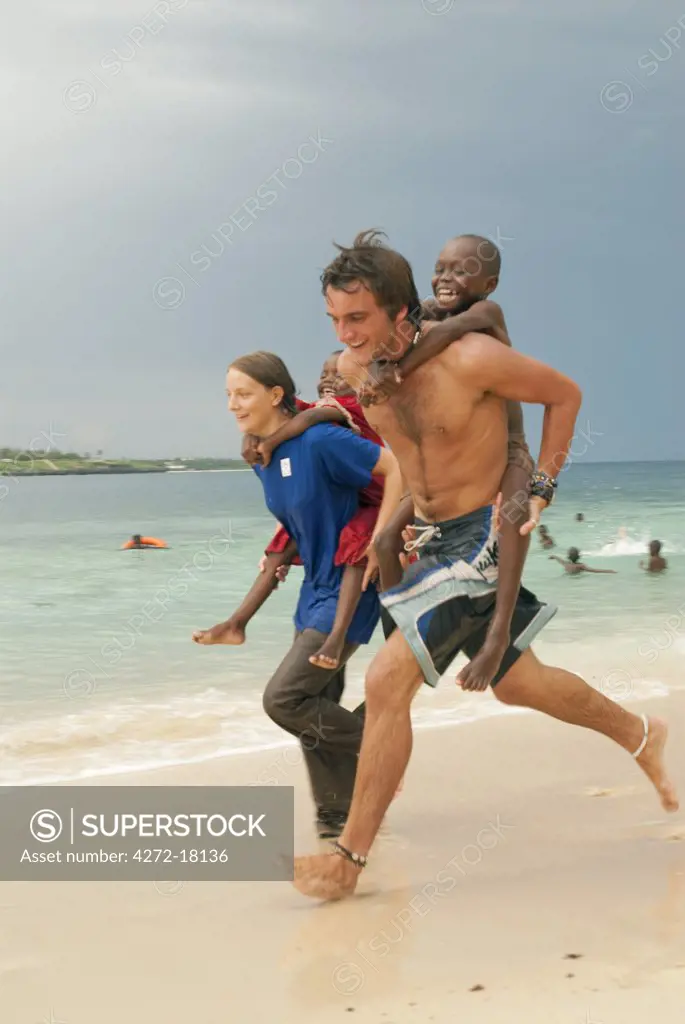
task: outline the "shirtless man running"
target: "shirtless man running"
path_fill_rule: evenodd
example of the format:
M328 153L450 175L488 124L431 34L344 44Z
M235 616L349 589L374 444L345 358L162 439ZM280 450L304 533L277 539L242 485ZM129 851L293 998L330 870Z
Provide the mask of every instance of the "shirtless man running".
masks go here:
M568 453L582 396L576 384L560 373L483 335L472 333L415 371L386 403L369 407L367 419L395 453L415 503L420 558L406 569L401 583L381 595L382 604L398 626L374 658L366 675L366 720L352 804L344 831L331 854L296 858L294 884L301 893L319 899L339 899L352 894L388 807L407 766L412 748L410 705L423 680L433 687L460 650L472 658L482 644L495 608L497 592L497 539L491 511L507 461L507 427L505 400L546 405L538 469L531 490L550 501L557 476ZM539 663L528 644L554 612L521 587L511 622L510 643L492 684L495 696L505 703L533 708L564 722L589 728L608 736L630 753L653 783L667 812L678 810L677 794L665 771L663 753L668 731L664 720L631 714L571 673ZM401 255L383 246L373 233L364 233L326 268L321 278L328 314L345 349L338 370L357 387L363 370L384 344L395 360L415 341L417 327L406 318L409 311L417 308L417 292L410 265Z

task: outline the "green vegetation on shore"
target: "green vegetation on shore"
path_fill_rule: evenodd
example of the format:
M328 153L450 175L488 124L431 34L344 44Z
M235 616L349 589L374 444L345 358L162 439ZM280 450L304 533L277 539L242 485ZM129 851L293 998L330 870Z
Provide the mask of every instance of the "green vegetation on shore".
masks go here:
M94 457L89 453L62 452L58 450L23 450L0 447L0 476L41 476L173 472L206 470L247 469L245 462L241 459L194 458L157 459L107 459L99 451Z

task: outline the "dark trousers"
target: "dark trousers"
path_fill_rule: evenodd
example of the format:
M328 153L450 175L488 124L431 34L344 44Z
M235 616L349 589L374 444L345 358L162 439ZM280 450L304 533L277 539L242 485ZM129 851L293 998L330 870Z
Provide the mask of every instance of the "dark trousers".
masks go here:
M333 811L348 812L353 792L364 721L365 703L360 704L353 712L341 707L340 702L344 689L346 662L357 649L357 644L345 644L339 669L334 673L314 666L308 660L311 654L319 650L327 635L309 628L295 636L294 643L266 687L263 698L263 706L268 716L279 726L299 739L309 775L313 798L318 811ZM396 626L383 608L380 618L386 640Z
M354 644L346 644L342 655L340 668L333 672L312 665L307 659L324 644L327 635L312 629L307 629L295 636L295 641L264 690L263 705L267 715L279 726L299 739L308 771L313 796L318 812L331 811L348 812L351 801L363 728L363 712L350 711L340 706L345 680L345 663L358 647Z

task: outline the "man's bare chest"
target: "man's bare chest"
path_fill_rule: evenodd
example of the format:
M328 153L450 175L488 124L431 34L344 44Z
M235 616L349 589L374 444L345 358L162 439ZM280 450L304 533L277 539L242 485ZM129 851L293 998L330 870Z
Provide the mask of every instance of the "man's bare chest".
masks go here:
M393 446L393 436L423 447L432 441L456 443L466 432L473 410L473 396L453 382L440 377L439 369L427 366L418 369L402 385L398 392L388 401L373 408L373 427Z

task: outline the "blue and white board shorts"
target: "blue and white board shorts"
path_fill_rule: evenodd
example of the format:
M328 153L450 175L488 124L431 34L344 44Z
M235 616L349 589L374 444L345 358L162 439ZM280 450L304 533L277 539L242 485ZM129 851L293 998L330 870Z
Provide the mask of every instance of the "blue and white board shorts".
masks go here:
M494 508L487 506L459 518L435 524L415 520L416 540L407 547L419 550L419 559L408 566L399 585L379 595L381 604L408 642L429 685L434 687L460 651L472 659L482 647L495 610L498 576L498 539L494 524ZM493 686L504 676L540 631L557 612L556 606L542 603L529 591L521 586L511 621L510 642L493 682Z

